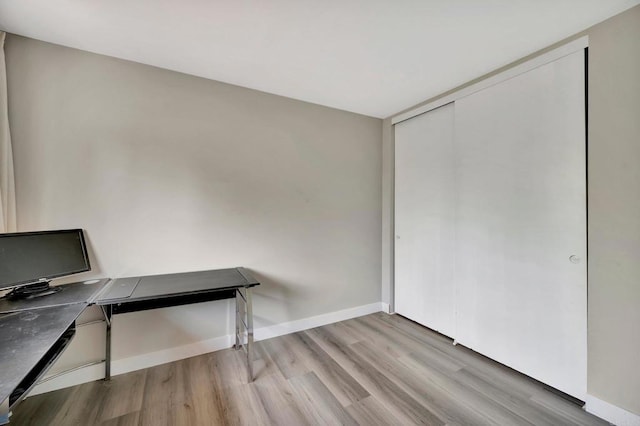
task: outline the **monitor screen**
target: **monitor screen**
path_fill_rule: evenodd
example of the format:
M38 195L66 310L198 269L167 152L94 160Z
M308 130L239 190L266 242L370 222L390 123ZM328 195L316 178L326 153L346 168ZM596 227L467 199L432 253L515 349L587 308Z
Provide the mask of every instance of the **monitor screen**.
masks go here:
M0 290L21 285L73 274L90 270L90 266L82 229L15 233L0 234Z

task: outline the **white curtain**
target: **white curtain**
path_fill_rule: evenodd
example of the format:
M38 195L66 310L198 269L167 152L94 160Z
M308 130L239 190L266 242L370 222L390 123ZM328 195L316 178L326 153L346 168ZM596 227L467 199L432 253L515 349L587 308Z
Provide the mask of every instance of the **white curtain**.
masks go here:
M4 50L5 32L0 32L0 232L11 232L16 231L16 213L15 190L12 147L9 127L8 112L8 103L5 59Z

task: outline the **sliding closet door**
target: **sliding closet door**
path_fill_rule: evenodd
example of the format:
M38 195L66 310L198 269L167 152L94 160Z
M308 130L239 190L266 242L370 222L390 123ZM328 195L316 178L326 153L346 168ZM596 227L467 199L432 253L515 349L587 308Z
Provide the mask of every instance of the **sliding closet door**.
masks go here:
M455 190L453 151L453 103L395 125L395 311L400 314L449 336L453 335L455 323L453 277Z
M579 398L586 395L586 205L584 52L580 51L456 101L455 119L456 137L456 167L458 180L456 264L457 324L457 339L460 343L541 381Z

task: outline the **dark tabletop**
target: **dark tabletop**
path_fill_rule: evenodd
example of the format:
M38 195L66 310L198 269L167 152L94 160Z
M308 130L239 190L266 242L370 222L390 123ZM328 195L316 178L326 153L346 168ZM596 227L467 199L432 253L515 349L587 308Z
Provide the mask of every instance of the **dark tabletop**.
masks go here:
M0 313L6 313L45 308L49 307L80 303L92 303L94 298L110 279L100 279L61 285L52 287L60 290L55 293L44 296L17 300L0 299Z
M21 381L44 356L86 307L86 303L71 304L0 315L0 402L8 398Z
M192 294L233 289L243 287L251 287L259 284L245 268L239 267L234 268L192 272L136 277L120 278L112 281L109 287L94 302L99 305L106 305L155 299L186 294Z

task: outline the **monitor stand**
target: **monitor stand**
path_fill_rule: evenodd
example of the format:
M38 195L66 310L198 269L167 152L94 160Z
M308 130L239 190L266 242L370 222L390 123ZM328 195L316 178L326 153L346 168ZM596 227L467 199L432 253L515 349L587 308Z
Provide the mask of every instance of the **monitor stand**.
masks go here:
M50 281L40 281L35 283L25 285L17 287L10 291L5 297L9 300L31 299L33 298L45 296L56 293L62 289L58 287L50 287Z

